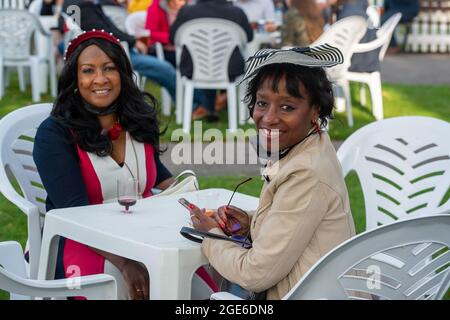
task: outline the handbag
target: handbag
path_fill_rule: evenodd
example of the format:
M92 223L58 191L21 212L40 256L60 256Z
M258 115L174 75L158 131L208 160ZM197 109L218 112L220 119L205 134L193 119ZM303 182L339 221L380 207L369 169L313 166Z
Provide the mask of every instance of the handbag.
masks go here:
M199 190L199 186L197 178L195 173L191 170L185 170L179 174L175 177L175 181L167 188L159 193L153 195L153 197L163 196L183 193L197 191Z

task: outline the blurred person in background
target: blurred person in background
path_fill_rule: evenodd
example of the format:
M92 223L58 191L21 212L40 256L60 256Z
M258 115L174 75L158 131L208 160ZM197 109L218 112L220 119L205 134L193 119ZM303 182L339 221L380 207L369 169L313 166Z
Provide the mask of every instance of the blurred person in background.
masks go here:
M400 23L408 23L412 21L418 14L420 10L420 0L384 0L384 12L381 18L381 25L392 16L396 13L400 12L402 15ZM397 43L396 37L394 32L389 46L388 53L395 53L399 52L401 48Z
M146 11L148 8L153 2L153 0L128 0L127 7L128 13L132 13L140 11Z
M175 20L180 9L186 4L186 0L153 0L153 3L148 7L146 23L146 29L150 30L150 34L149 45L151 49L156 42L160 42L163 46L165 60L169 61L174 67L176 66L175 57L175 46L169 41L170 27Z
M320 9L315 0L288 0L286 1L288 8L283 18L284 23L282 27L282 42L284 46L301 46L299 47L307 46L312 43L322 34L324 25L324 20Z
M253 25L257 26L260 21L264 21L264 27L266 32L274 32L277 28L275 21L275 9L274 5L273 0L233 0L234 5L240 8L244 11L247 16L249 22Z

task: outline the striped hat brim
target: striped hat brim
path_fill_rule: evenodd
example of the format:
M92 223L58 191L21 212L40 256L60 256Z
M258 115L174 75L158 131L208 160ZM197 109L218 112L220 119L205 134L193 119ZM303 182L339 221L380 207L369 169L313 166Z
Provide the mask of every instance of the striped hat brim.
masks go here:
M244 75L240 82L241 83L254 77L261 68L270 64L287 63L311 67L332 67L343 63L343 56L340 50L337 48L327 44L323 44L312 47L299 47L287 49L263 49L259 50L247 60L247 67Z

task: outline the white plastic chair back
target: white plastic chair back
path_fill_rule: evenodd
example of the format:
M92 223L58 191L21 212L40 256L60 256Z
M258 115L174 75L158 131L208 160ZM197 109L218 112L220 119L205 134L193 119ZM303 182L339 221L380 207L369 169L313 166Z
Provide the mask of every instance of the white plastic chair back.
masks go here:
M24 261L22 255L22 249L19 243L10 241L0 243L0 289L5 290L11 293L10 300L28 300L34 297L39 297L62 298L70 296L83 296L89 299L117 299L117 288L115 278L109 275L102 274L58 280L31 280L26 276Z
M42 75L41 63L48 65L50 78L52 96L56 96L56 72L54 54L54 48L52 42L51 34L45 31L36 16L26 10L14 9L2 9L0 12L0 99L4 93L3 70L5 66L12 67L17 67L19 71L19 80L21 89L24 89L23 67L30 67L30 73L32 92L32 98L33 102L38 102L40 98L41 85L46 84L46 70ZM34 53L31 52L31 38L34 34ZM40 51L44 48L48 48L47 55L42 55Z
M28 11L36 16L40 16L40 13L42 8L43 0L33 0L30 4L28 8Z
M237 46L243 53L247 41L247 37L243 29L237 24L228 20L215 18L199 18L187 22L180 26L175 35L175 40L177 63L179 66L182 48L186 47L190 54L193 62L193 71L192 80L195 82L200 82L204 84L216 83L229 84L228 71L228 64L233 51Z
M64 47L66 48L68 47L68 43L74 38L83 32L83 31L80 26L76 23L72 17L63 12L61 12L61 16L63 17L65 25L66 25L67 29L66 33L64 35Z
M0 10L0 55L3 59L14 60L26 60L30 59L31 53L31 42L33 33L42 28L37 18L26 10L12 9Z
M340 81L343 82L348 86L348 81L359 82L368 85L370 92L372 103L372 112L376 120L382 120L384 117L382 91L381 77L379 71L376 70L371 72L353 72L347 71L345 75L345 81ZM378 57L381 62L383 59L390 42L391 38L396 26L401 18L401 13L397 13L390 17L376 33L377 38L369 42L355 44L354 53L365 53L380 48L379 56ZM361 85L360 89L361 105L366 106L366 100L365 87Z
M34 139L37 129L40 124L50 113L52 106L50 103L43 103L29 106L18 109L8 114L0 120L0 191L7 199L13 203L27 215L28 219L28 231L30 266L30 274L31 278L36 279L37 275L41 243L41 228L44 220L39 217L45 214L46 210L45 205L47 194L43 186L35 165L32 154L34 143ZM23 196L16 191L8 177L6 169L14 176L22 192Z
M231 56L235 48L238 48L242 55L245 51L245 47L247 43L247 37L243 29L237 24L228 20L216 18L198 18L182 24L175 34L176 60L177 68L177 91L176 122L179 123L183 122L183 132L190 133L193 96L194 88L203 89L227 89L228 115L228 129L232 132L237 129L237 98L238 94L237 89L237 79L233 82L230 81L228 75L228 67ZM192 59L193 67L192 79L187 79L187 77L181 77L180 70L180 66L181 54L184 47L188 50Z
M128 15L128 14L127 10L121 7L112 5L102 5L101 7L106 16L108 17L117 28L124 32L126 32L125 26L125 22Z
M381 61L382 61L387 51L391 39L396 27L400 21L402 16L402 14L400 13L396 13L387 20L385 22L380 28L377 32L377 36L383 43L382 49L380 50L379 59Z
M125 20L125 31L129 34L139 38L140 37L146 37L150 36L150 30L149 30L145 28L147 13L146 11L138 11L128 15Z
M25 9L26 5L30 1L20 0L0 0L0 9Z
M367 23L364 18L357 16L351 16L340 20L331 25L312 45L322 44L326 43L337 48L343 53L344 63L327 69L327 73L331 76L332 81L342 76L349 67L351 63L351 58L353 54L353 47L359 42L366 32L367 28Z
M450 270L450 215L434 215L426 217L404 220L368 231L350 239L334 249L318 261L302 278L299 282L283 299L297 300L312 299L326 299L341 300L345 299L370 300L418 300L442 299L450 283L448 275Z
M431 213L445 212L450 210L450 201L442 203L449 186L450 176L450 145L447 140L450 135L450 126L448 122L428 117L410 116L405 116L378 121L363 127L352 134L339 148L337 154L345 177L351 170L355 170L359 178L364 196L366 216L366 229L371 229L381 224L386 224L415 215L425 215Z

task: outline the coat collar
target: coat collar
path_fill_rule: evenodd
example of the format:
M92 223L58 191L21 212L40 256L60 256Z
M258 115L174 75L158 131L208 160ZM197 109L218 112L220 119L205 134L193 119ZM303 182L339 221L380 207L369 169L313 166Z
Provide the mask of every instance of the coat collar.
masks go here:
M310 145L312 144L315 139L320 138L320 134L311 134L311 129L307 136L304 140L290 148L287 154L280 159L276 161L269 159L263 168L261 168L261 175L266 182L268 183L272 181L278 173L281 168L293 157L300 152L306 149Z

